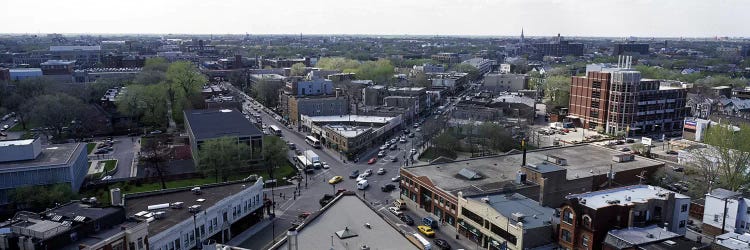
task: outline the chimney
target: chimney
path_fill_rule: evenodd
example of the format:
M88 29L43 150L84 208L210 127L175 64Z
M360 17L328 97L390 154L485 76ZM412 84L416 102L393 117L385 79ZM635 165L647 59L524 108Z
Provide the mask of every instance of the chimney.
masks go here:
M523 150L522 165L521 163L522 168L524 166L526 166L526 155L527 151L526 146L526 138L522 139L522 145L521 145Z
M295 227L291 228L287 231L287 240L288 250L298 250L298 240L297 236L298 232L297 232Z

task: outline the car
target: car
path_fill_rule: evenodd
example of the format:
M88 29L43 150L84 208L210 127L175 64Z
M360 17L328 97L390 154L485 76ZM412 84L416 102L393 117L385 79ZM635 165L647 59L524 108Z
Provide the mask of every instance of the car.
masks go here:
M414 225L414 221L409 215L403 214L400 217L399 215L399 219L407 225L412 226L410 225Z
M411 149L410 151L410 155L411 153L413 155L417 153L416 149Z
M366 178L369 177L365 174L361 174L356 178L356 182L359 182L363 180L366 180Z
M334 199L335 196L334 196L330 194L324 194L324 196L319 200L319 204L322 206L324 206L331 202L330 201Z
M435 233L431 227L423 225L421 225L417 227L419 232L424 235L428 237L434 237Z
M410 132L411 131L407 128L405 129L404 130L404 135L408 135Z
M344 179L343 178L342 176L335 176L331 178L328 182L330 184L335 184L340 182Z
M372 169L366 169L364 172L365 175L369 177L370 176L372 175L373 171Z
M7 136L7 133L1 132L0 131L0 136Z
M390 145L395 144L397 143L397 139L393 138L395 139L391 139L389 142L389 144L392 144Z
M677 152L673 150L670 150L665 153L667 154L674 155L678 155L678 152Z
M407 136L410 138L414 138L415 136L415 134L413 133L411 133Z
M397 162L398 161L398 157L393 156L395 157L391 158L391 162Z
M684 172L684 167L674 166L671 167L674 172Z
M368 189L366 188L369 187L369 182L366 180L362 180L356 183L358 184L356 185L357 189L362 190Z
M104 181L107 180L111 180L113 177L109 175L105 176L100 180Z
M288 144L289 149L293 149L292 150L296 149L296 145L295 144L290 142L289 144L288 142Z
M415 131L417 132L421 132L421 128L417 128Z
M18 119L14 119L13 121L14 123L18 123L20 121Z
M392 178L391 179L392 182L397 182L401 180L401 176L399 175L396 176Z
M371 158L367 163L369 164L373 164L377 162L377 158L375 157Z
M389 192L395 189L395 185L391 184L386 184L381 187L381 191L385 192Z
M386 145L384 145L379 148L381 151L387 149L388 147L387 143Z
M388 207L388 210L392 213L398 217L400 217L403 215L403 211L402 213L398 208L394 207Z
M329 169L330 167L326 162L322 162L322 168L325 169Z
M376 171L377 175L382 175L386 173L386 170L383 168L379 168L377 172Z
M390 146L390 150L397 150L398 148L396 144L393 144Z
M356 170L352 171L352 172L349 177L350 179L354 179L358 177L359 175L359 170Z
M626 143L634 143L635 141L635 140L631 138L627 138L629 139L626 139Z
M382 151L382 150L378 152L377 157L384 157L386 155L385 151Z
M623 148L621 148L620 151L625 152L631 151L629 148L625 147Z
M160 134L163 132L160 130L155 130L148 133L152 135Z
M413 126L413 128L418 128L419 126L419 124L418 123L414 123Z
M9 125L5 124L7 125L3 125L4 130L5 129L8 129L9 127Z
M452 248L451 247L447 241L442 239L434 239L433 241L438 248L443 250L447 250Z
M402 136L399 140L400 143L405 143L408 141L404 138Z
M625 144L625 141L619 140L614 143L617 145L621 145Z

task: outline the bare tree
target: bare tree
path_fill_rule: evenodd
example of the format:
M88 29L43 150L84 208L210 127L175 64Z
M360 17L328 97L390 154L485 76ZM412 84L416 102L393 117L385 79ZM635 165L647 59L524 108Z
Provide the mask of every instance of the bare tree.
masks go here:
M163 188L161 189L167 189L164 177L166 174L166 166L165 162L169 159L171 152L166 144L167 140L163 137L159 136L145 139L143 142L142 150L140 154L140 160L146 163L148 168L155 170Z

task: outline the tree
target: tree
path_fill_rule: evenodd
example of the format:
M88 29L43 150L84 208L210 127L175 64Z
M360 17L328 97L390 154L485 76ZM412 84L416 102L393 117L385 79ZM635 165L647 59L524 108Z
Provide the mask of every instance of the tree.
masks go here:
M33 114L32 121L42 126L51 128L56 138L59 138L62 132L64 127L69 127L73 121L77 120L84 115L83 112L80 112L84 104L80 100L65 94L52 94L50 95L42 95L32 99L24 109L28 110L28 114Z
M545 92L547 99L546 103L548 107L566 107L569 105L570 89L570 77L560 76L554 76L546 78L545 85Z
M346 72L352 72L356 74L357 79L373 80L374 82L379 84L390 83L393 78L395 72L395 68L388 59L381 59L377 61L368 61L361 64L355 69L343 70Z
M150 85L131 84L127 86L127 91L118 98L115 103L119 112L132 118L145 125L162 128L166 127L167 119L167 107L166 109L167 99L166 88L164 84Z
M16 206L22 206L26 210L37 211L41 211L47 208L54 207L56 203L63 203L77 198L77 195L73 192L70 185L61 183L62 184L57 184L45 186L26 186L17 188L9 193L10 198Z
M278 91L283 85L279 82L273 81L269 81L262 79L252 85L252 92L253 97L267 107L275 107L278 105L279 97Z
M454 70L458 72L464 73L468 73L467 78L471 80L475 80L479 78L480 77L479 72L479 70L475 67L469 64L463 63L459 64L456 64L453 69Z
M140 158L142 162L146 163L148 168L156 172L162 186L162 190L167 188L166 183L164 177L166 174L166 169L167 165L163 164L168 160L170 155L171 155L170 148L167 147L166 142L166 138L161 136L159 136L142 139L143 143L142 148L140 155Z
M293 76L304 76L306 71L306 65L302 63L296 63L291 66L290 73Z
M189 100L194 96L200 93L202 87L207 81L206 77L201 74L190 62L184 61L179 61L169 65L166 73L167 91L171 103L175 103L182 100L176 100L177 97L181 97L185 100ZM183 110L174 110L178 112Z
M419 72L414 75L413 82L414 86L421 87L430 87L431 85L431 83L427 76L424 72Z
M246 166L246 162L250 159L250 146L249 146L243 142L238 142L237 137L224 137L205 141L204 141L197 153L198 155L198 168L202 171L214 174L217 182L220 176L224 182L227 180L227 174L231 171L237 171Z
M444 131L437 136L433 139L433 143L434 147L448 151L453 152L457 151L458 141L458 140L452 133L448 131Z
M158 84L164 82L166 79L166 74L167 70L170 65L164 58L160 58L150 58L145 61L144 66L141 72L135 77L134 82L141 84Z
M518 145L513 139L508 130L498 124L486 122L479 126L479 134L484 138L483 143L484 145L500 152L506 152L517 147Z
M749 179L748 175L748 171L750 167L750 140L750 125L739 125L739 131L735 131L731 125L727 124L717 124L709 127L706 131L703 142L709 146L700 150L692 150L690 151L694 156L702 171L718 178L718 184L722 187L734 191L736 191L748 184Z
M277 136L264 136L263 141L263 149L262 153L264 160L264 162L268 169L270 178L275 178L273 175L273 169L280 167L288 162L287 157L287 146L282 139Z
M322 69L331 70L338 70L340 71L357 69L360 64L358 61L341 57L326 57L319 59L315 66Z

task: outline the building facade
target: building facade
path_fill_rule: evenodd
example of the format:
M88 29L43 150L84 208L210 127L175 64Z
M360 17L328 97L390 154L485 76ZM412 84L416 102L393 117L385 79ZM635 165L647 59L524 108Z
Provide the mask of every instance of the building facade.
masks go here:
M300 119L302 115L311 116L324 116L345 115L349 113L349 102L347 98L342 96L330 96L326 97L291 97L288 99L289 107L289 121L294 126L300 126Z
M750 199L744 198L741 193L735 192L720 188L713 190L705 196L704 212L702 222L704 232L709 235L714 236L730 232L742 234L750 233L750 215L748 214L750 203Z
M633 54L648 55L649 53L649 44L645 43L619 43L614 45L613 50L612 56L616 56L629 54Z
M484 76L482 89L495 92L501 92L505 91L510 92L514 92L528 88L529 78L527 75L521 74L487 74Z

